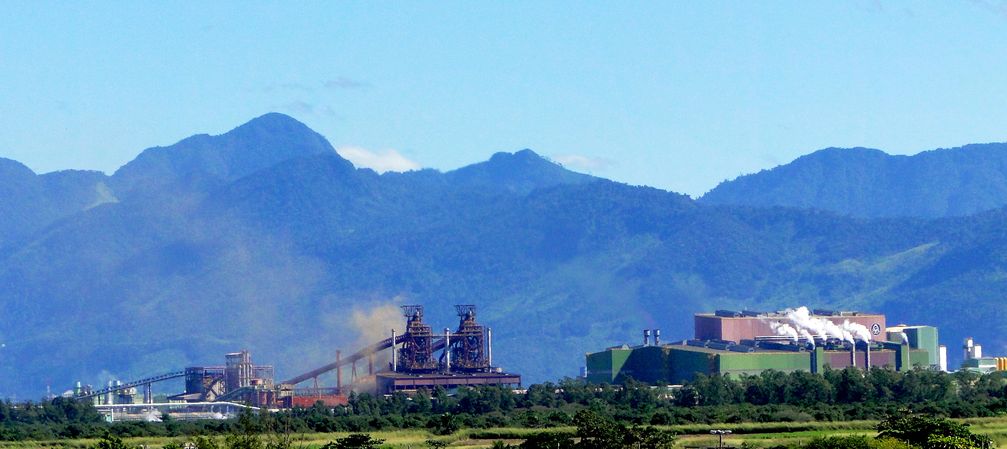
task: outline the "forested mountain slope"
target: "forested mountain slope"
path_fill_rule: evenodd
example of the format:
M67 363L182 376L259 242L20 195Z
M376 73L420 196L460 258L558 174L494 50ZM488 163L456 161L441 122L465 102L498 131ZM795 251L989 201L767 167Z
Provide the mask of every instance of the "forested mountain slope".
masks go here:
M910 156L893 156L878 150L862 148L827 148L799 158L788 164L723 182L700 199L701 203L759 206L782 206L819 209L857 217L914 217L933 218L966 215L1007 206L1007 143L967 145L959 148L933 150Z
M381 174L353 167L314 132L290 117L270 113L223 135L193 138L146 153L109 178L98 174L65 188L86 193L94 181L112 201L94 201L83 193L51 211L37 175L10 162L0 187L20 196L2 205L24 220L3 222L17 229L0 255L0 373L0 396L34 394L79 380L95 383L108 377L131 378L195 364L218 364L223 353L247 347L258 362L275 364L280 378L332 361L336 348L348 349L385 335L399 319L379 313L407 303L423 304L434 327L454 326L453 303L477 303L481 320L494 328L494 360L534 382L577 373L585 352L638 338L639 329L661 327L667 341L692 335L692 312L721 308L770 309L800 305L885 311L893 323L904 320L938 325L949 346L966 334L974 335L993 353L1005 348L1007 326L998 303L1004 291L1006 211L999 209L968 217L931 220L913 218L863 219L798 208L711 205L658 189L629 186L568 171L528 150L497 154L484 163L447 173L432 170Z

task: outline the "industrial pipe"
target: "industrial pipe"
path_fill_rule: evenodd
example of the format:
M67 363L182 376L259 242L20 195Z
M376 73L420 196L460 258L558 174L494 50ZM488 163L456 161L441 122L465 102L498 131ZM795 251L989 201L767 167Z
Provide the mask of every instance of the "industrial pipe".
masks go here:
M869 371L871 367L871 363L870 344L868 341L866 344L865 342L865 371Z
M491 368L493 363L492 354L492 332L491 328L487 328L486 331L487 345L488 351L487 356L488 364Z
M393 328L391 331L391 347L390 345L391 351L392 371L397 373L396 346L396 333Z
M445 371L450 373L451 369L451 357L450 334L450 329L445 327Z
M812 374L817 374L818 370L817 368L818 366L818 354L817 347L810 352L810 357L811 363L810 370Z

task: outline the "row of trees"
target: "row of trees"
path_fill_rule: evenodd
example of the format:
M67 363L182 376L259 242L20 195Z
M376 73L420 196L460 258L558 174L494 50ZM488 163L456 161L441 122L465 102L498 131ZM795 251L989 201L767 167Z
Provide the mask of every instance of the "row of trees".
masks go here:
M1007 379L1000 373L981 374L962 370L952 374L935 371L921 370L898 372L881 368L873 368L866 373L853 367L841 370L827 370L820 375L803 372L783 373L769 370L757 375L737 378L699 375L675 396L674 403L680 406L695 407L719 407L744 405L763 406L771 405L790 406L819 420L860 419L873 419L890 414L894 409L907 408L937 415L956 417L993 416L1007 411Z
M1004 377L996 373L984 376L973 372L961 371L951 374L936 371L918 370L899 372L882 368L872 368L868 373L856 368L851 367L841 370L826 370L820 375L802 371L791 372L765 371L758 375L735 378L698 375L682 392L677 401L678 405L717 405L747 403L756 405L781 404L808 406L819 404L858 404L867 402L912 404L959 400L986 404L1004 399L1007 385Z
M927 371L897 372L874 368L868 373L853 368L816 374L801 372L785 373L769 371L749 377L699 376L679 389L648 385L630 380L620 385L592 385L577 379L533 385L521 394L497 387L464 388L451 395L442 388L409 396L402 394L383 396L352 394L346 406L331 408L320 405L264 416L250 424L260 433L276 425L293 432L364 432L388 429L426 429L438 434L449 434L461 428L517 427L544 428L575 425L577 413L586 410L613 421L635 426L707 423L806 421L837 421L855 419L880 419L905 409L937 416L960 417L991 416L1007 412L1007 380L997 374L980 375L966 372L951 374ZM150 436L221 435L239 431L235 420L185 422L166 419L160 423L143 422L106 424L92 406L65 398L39 404L0 403L0 439L9 440L97 437L107 431L120 437Z

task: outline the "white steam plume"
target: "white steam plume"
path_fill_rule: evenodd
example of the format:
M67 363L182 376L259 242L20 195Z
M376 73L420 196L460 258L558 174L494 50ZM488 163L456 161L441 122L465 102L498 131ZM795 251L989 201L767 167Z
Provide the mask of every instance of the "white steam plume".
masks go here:
M801 338L803 338L814 347L815 346L815 342L814 337L808 330L803 328L798 328L800 329L797 329L800 334Z
M848 331L851 332L856 339L865 342L869 342L871 339L871 333L869 329L865 326L861 324L852 322L845 320L843 324L843 328Z
M807 308L802 306L796 309L787 309L785 312L787 317L797 328L805 330L811 334L820 338L827 338L835 335L830 335L828 326L822 323L817 319L810 316L810 312Z
M798 332L795 328L788 324L781 322L775 321L770 323L770 326L777 335L789 337L792 341L798 341Z
M838 325L830 320L823 318L812 316L808 308L804 306L793 309L786 309L785 314L788 320L799 330L803 330L808 333L821 338L837 338L847 342L854 343L857 338L861 338L865 335L868 341L870 337L870 333L867 328L857 323L851 323L847 320L842 326Z

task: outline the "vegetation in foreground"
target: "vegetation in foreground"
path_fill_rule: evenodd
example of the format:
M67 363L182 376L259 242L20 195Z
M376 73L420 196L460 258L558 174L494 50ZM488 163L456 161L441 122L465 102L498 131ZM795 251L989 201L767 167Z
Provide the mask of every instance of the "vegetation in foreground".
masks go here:
M811 439L762 445L746 441L740 445L744 449L763 447L771 449L991 449L994 445L992 438L972 432L967 424L958 423L947 419L908 414L890 417L875 425L876 436L857 434L838 434L815 437ZM673 431L651 426L626 426L584 409L573 418L577 426L571 431L539 431L526 434L516 442L499 440L479 445L472 442L431 438L405 447L489 447L495 449L671 449L676 447L676 438ZM249 414L238 421L246 430L223 437L195 437L191 439L162 442L161 447L167 449L285 449L293 447L331 449L365 449L383 447L404 447L400 444L386 445L384 440L365 433L354 433L314 445L296 441L288 434L268 433L262 434L252 431L252 420ZM108 435L96 444L87 447L101 449L134 449L138 447L149 447ZM705 445L681 445L685 447L713 447L707 441Z
M590 385L575 379L536 385L521 393L494 387L463 389L452 395L440 389L408 397L400 394L380 398L368 394L352 395L347 406L328 408L318 404L309 408L249 417L244 420L178 421L165 414L162 422L123 422L110 424L90 405L63 398L36 404L0 403L0 439L10 441L52 441L86 439L148 437L186 439L197 437L276 434L281 435L340 432L360 434L379 431L414 430L442 436L453 435L462 429L489 434L493 428L553 429L572 435L578 443L586 438L577 417L592 416L621 427L615 432L637 443L651 438L640 429L676 430L681 433L704 432L712 423L724 423L743 433L747 423L768 423L759 432L800 430L802 423L879 420L912 412L935 417L962 418L1002 416L1007 408L1007 380L998 374L981 375L965 372L950 374L927 371L896 372L877 368L866 374L856 369L828 370L824 374L765 372L759 375L734 378L718 376L699 376L679 389L648 385L629 380L620 385ZM515 440L540 438L525 434ZM568 430L577 427L579 434Z

